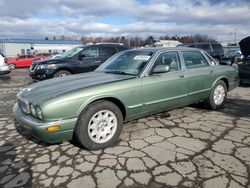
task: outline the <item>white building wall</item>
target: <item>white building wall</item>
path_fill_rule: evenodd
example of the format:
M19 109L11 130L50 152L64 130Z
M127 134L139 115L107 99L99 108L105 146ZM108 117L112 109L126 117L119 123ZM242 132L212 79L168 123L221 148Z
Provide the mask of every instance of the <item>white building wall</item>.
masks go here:
M79 44L38 44L20 43L2 43L1 46L1 51L8 57L16 57L17 55L22 53L22 49L24 52L24 53L28 53L29 50L31 52L29 53L42 52L47 52L51 51L53 54L53 52L57 52L61 53L68 50L72 48L81 45ZM30 48L33 47L33 50Z

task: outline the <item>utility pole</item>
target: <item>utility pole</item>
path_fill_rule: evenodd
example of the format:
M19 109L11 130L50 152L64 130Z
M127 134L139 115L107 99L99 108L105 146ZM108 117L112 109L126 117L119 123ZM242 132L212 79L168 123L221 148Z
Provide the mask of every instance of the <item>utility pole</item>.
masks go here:
M237 29L235 27L235 33L234 42L236 45L237 35Z

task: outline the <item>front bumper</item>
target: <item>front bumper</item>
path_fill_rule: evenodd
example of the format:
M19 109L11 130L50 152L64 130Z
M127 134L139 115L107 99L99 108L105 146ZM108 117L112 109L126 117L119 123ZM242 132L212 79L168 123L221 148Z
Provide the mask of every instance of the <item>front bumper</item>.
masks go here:
M29 115L24 114L21 110L17 104L15 104L13 108L13 110L15 117L18 122L20 122L21 126L27 130L33 135L43 141L49 143L56 143L72 139L75 125L78 118L74 118L56 121L43 121L35 118ZM60 129L56 131L50 132L49 132L45 129L53 125L59 125Z

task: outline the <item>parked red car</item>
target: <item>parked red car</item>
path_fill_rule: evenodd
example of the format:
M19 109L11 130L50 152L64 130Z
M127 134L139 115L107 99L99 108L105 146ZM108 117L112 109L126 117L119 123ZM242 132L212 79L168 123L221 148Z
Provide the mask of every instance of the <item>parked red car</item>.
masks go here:
M37 59L41 60L44 59L45 59L52 55L52 53L37 53L36 55Z
M19 55L15 58L11 59L7 59L6 63L8 63L8 65L9 65L11 69L13 69L17 67L29 67L32 63L33 61L38 60L39 60L35 55L31 54L21 54L23 55Z

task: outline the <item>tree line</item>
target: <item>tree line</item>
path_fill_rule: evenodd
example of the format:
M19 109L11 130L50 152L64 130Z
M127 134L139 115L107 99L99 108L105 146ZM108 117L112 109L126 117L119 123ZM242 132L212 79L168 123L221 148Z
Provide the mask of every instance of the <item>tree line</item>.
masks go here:
M136 36L135 37L127 36L107 37L99 37L87 36L83 36L79 39L83 44L94 43L110 42L115 43L122 43L126 45L134 47L149 46L153 45L156 41L161 40L176 40L180 42L185 44L189 43L202 42L215 42L217 41L213 38L207 35L201 34L194 34L196 35L181 36L173 35L175 36L164 35L166 36L161 36L157 39L153 36L149 36L145 38ZM74 40L76 39L72 37L68 37L62 36L58 38L60 40ZM57 40L57 37L53 36L53 40ZM46 36L45 40L49 40L48 36L47 38Z

